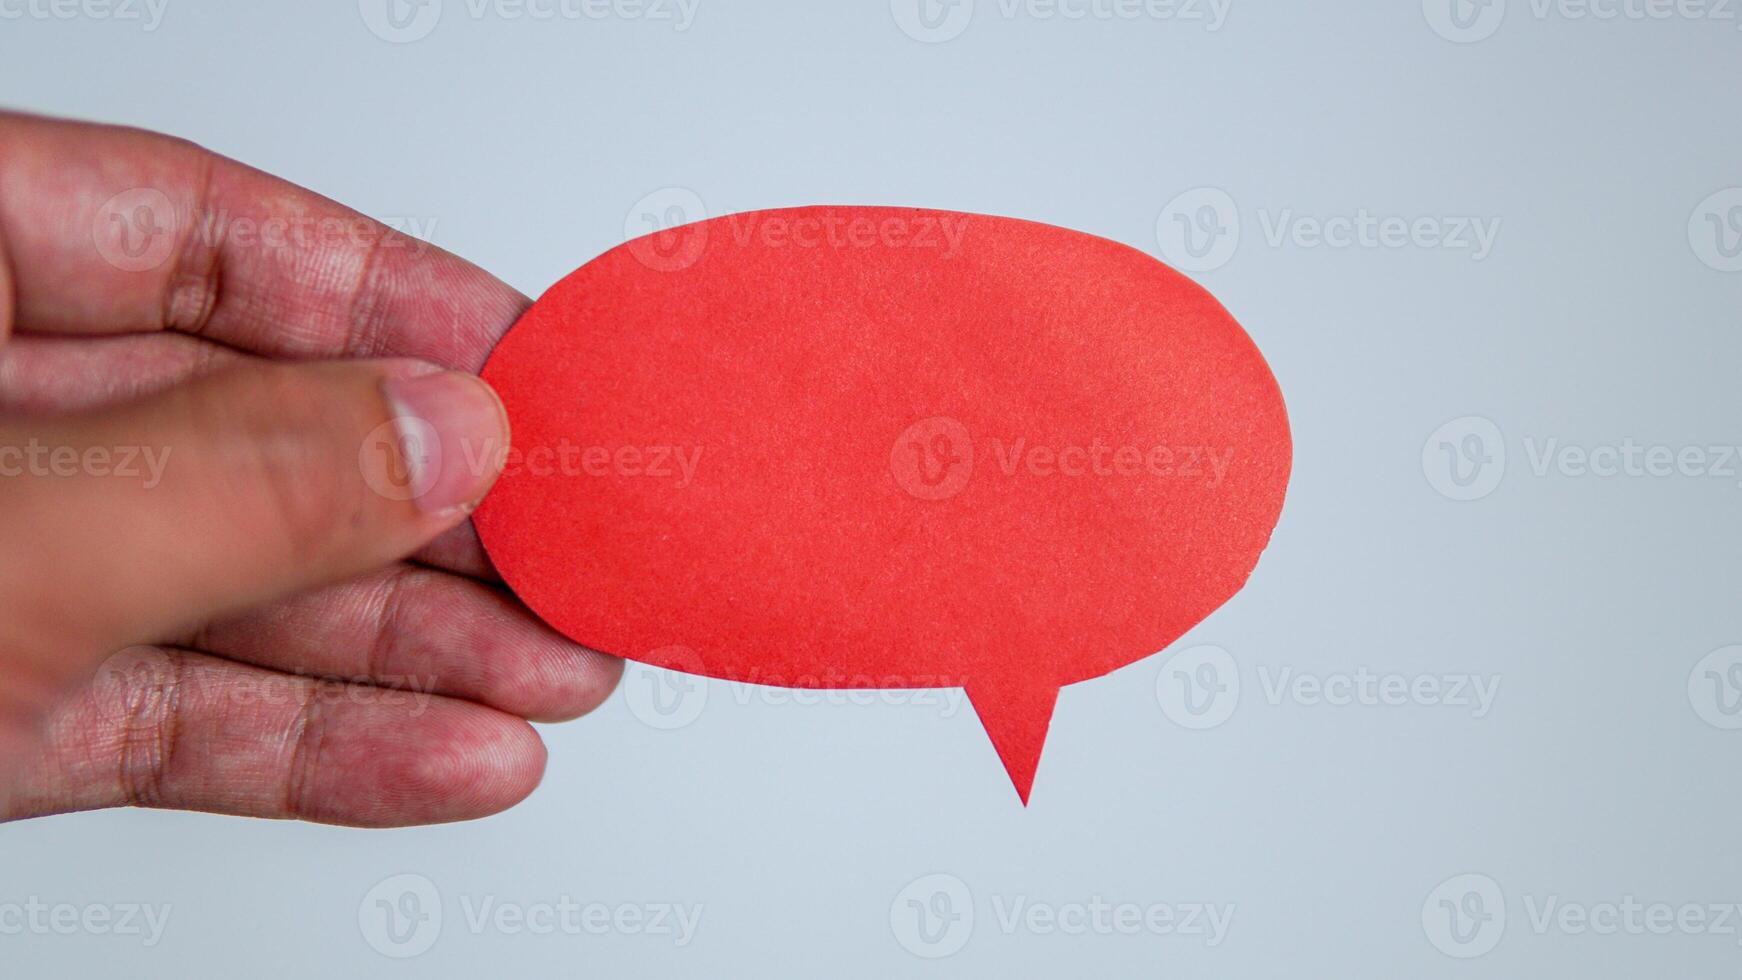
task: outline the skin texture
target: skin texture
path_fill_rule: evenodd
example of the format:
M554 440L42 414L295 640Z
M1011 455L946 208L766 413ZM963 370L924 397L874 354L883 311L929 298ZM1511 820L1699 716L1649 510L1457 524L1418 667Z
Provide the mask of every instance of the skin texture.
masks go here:
M438 388L472 408L440 433L507 446L506 418L474 373L529 301L480 269L311 193L179 140L145 132L0 113L0 451L37 446L106 451L143 446L165 462L158 477L16 466L0 476L0 820L132 804L375 827L471 819L508 808L533 791L544 771L544 748L528 722L571 719L595 708L617 683L622 662L572 644L540 623L497 583L466 516L496 476L494 460L444 485L452 500L387 493L415 463L389 433L402 390ZM156 251L135 256L121 237L143 202L150 206Z

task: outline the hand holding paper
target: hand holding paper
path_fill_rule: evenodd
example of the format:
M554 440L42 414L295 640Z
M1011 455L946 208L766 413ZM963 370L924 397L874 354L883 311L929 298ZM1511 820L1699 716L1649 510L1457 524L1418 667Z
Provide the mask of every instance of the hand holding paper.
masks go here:
M809 688L965 686L1023 800L1027 800L1058 689L1158 652L1241 588L1278 519L1291 462L1287 417L1274 379L1250 339L1209 293L1144 254L1113 242L1032 222L947 212L867 207L815 207L732 215L661 232L613 249L555 285L500 343L484 372L506 404L516 437L503 477L476 516L482 540L507 582L535 612L578 643L659 666L747 683Z

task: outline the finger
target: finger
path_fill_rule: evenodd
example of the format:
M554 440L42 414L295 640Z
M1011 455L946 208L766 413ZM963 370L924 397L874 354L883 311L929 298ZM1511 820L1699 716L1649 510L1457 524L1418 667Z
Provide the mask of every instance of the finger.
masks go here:
M0 494L0 537L12 552L37 559L0 568L0 598L45 650L110 650L398 560L461 521L493 480L508 433L500 404L480 379L401 361L287 365L258 362L99 413L0 426Z
M623 661L576 645L541 623L503 591L441 572L401 564L322 588L210 625L177 639L176 644L274 669L476 701L534 721L560 721L578 717L596 708L617 684Z
M0 350L0 414L46 415L100 409L160 392L190 379L244 363L252 357L218 344L182 334L130 334L100 337L72 337L26 333L17 336Z
M251 362L257 358L209 341L174 333L85 337L24 334L0 349L0 413L41 415L102 408L160 392L190 379ZM413 557L417 562L491 582L500 580L469 520L442 534Z
M501 333L525 310L527 299L471 264L303 189L176 139L142 131L0 113L0 235L12 270L18 330L105 333L170 330L203 336L238 349L289 358L412 357L463 370L477 370Z
M196 810L359 826L405 826L476 818L514 806L537 786L546 759L541 741L526 722L478 704L287 676L186 651L136 646L108 660L92 685L53 714L44 751L14 774L10 808L0 819L126 805Z
M467 520L436 538L413 556L413 560L419 563L486 582L500 583L500 576L484 549L473 522Z

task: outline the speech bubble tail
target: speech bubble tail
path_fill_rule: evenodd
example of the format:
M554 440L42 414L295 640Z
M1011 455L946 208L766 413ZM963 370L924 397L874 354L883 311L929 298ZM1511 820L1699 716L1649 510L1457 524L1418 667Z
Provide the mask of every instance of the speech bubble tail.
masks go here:
M1009 775L1024 806L1028 804L1031 788L1055 706L1058 690L1056 686L1036 687L968 684L966 692Z

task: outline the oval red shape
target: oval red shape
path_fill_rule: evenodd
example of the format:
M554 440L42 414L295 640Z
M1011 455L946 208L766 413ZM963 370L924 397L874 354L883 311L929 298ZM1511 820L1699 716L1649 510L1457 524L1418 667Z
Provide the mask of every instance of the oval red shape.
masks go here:
M1008 764L1032 719L1001 733L993 714L1040 715L1034 756L1057 686L1097 676L1162 649L1233 595L1247 579L1280 514L1292 453L1285 410L1275 380L1251 340L1209 293L1141 251L1085 234L1016 219L898 208L811 207L731 215L642 238L609 251L554 285L506 336L483 371L507 406L516 450L474 521L503 579L540 615L576 642L633 659L684 660L661 665L732 680L795 687L967 687Z

